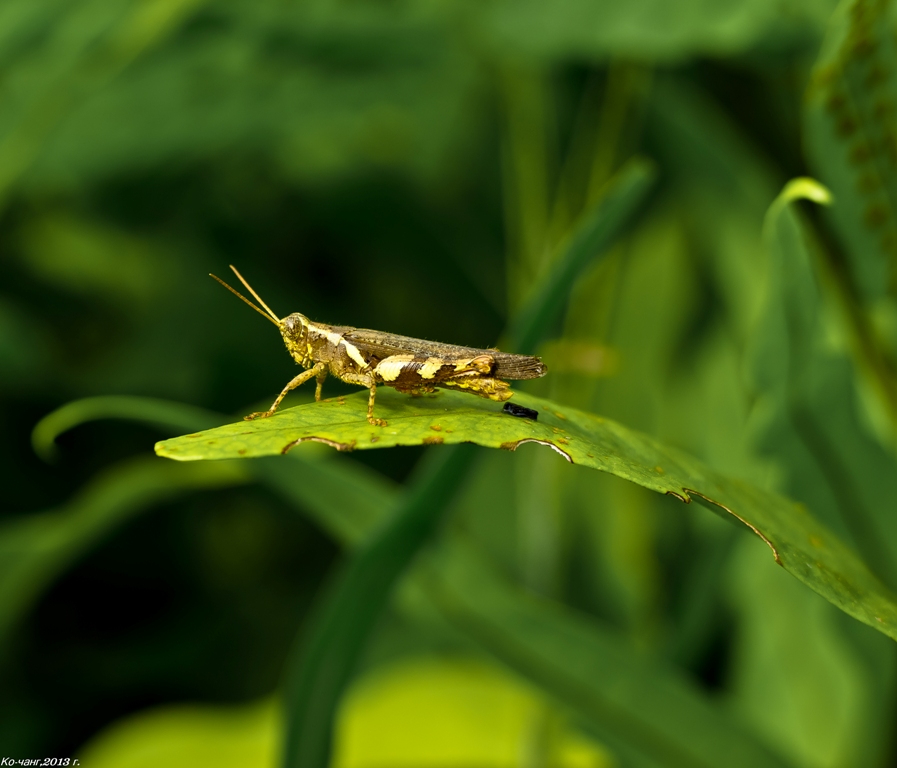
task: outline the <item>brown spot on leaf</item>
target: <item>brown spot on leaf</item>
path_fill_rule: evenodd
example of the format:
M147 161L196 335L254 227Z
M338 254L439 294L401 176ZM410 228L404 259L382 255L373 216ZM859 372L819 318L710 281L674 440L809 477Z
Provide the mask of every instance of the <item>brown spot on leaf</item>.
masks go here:
M826 110L832 113L837 113L842 111L846 105L846 98L843 93L834 92L826 99L825 106Z
M373 434L370 438L370 442L373 443L375 443L379 441L380 439L378 436L374 435Z
M844 138L854 134L857 130L857 125L855 119L847 114L839 118L836 123L835 130L839 137Z
M430 429L437 432L442 431L442 427L439 425L432 425L431 424Z
M852 146L849 153L849 161L853 164L859 165L869 161L871 154L870 148L867 142L862 139Z
M897 250L897 234L892 230L884 234L881 239L881 247L886 252Z
M889 99L882 98L876 102L873 108L873 115L875 119L881 122L889 122L894 112L894 103Z
M870 172L866 172L858 176L856 180L856 188L861 194L868 195L873 193L881 187L881 182L878 176L874 173Z
M245 449L240 449L236 452L240 455L245 455L247 452L247 450Z
M436 445L444 443L444 438L440 436L428 436L423 439L422 442L425 445Z
M876 203L869 206L864 212L863 216L864 224L870 228L876 229L885 224L888 218L888 212L885 206L880 203Z
M871 67L865 78L864 83L866 87L871 89L885 82L887 75L885 70L880 64L876 62Z

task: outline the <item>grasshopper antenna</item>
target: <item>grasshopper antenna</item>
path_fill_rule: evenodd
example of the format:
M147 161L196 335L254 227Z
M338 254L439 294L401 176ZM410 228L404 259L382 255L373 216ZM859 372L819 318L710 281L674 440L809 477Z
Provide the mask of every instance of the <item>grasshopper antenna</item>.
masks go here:
M249 291L258 302L279 325L281 321L277 316L267 305L248 283L233 265L229 265L231 269L241 282Z
M210 273L210 276L228 290L268 320L280 327L281 321L261 299L235 268L231 264L231 268L240 280L265 309L267 313L263 311L248 299L214 274Z

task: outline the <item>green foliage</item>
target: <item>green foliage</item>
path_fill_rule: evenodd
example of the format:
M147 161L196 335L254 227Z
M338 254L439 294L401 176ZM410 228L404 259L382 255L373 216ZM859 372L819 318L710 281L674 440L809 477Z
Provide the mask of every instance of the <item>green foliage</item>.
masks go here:
M841 5L832 22L826 42L812 75L804 118L809 154L817 173L824 182L845 193L832 210L833 220L845 249L859 296L864 301L879 301L897 291L897 211L894 206L897 183L894 175L896 158L891 134L894 104L897 93L897 43L891 33L895 12L892 4L862 1Z
M0 6L0 406L4 499L0 519L0 738L4 756L99 755L111 765L179 764L325 764L333 724L333 768L439 764L443 752L481 765L766 766L877 768L894 762L893 728L897 458L897 227L893 124L897 4L892 0L631 0L625 3L416 0L383 3L163 0L9 0ZM282 344L267 325L205 276L234 262L276 311L448 342L542 355L551 374L520 387L514 400L541 411L533 423L462 393L413 400L382 389L376 405L385 429L364 422L365 396L328 380L325 404L298 390L278 417L249 424L238 417L266 405L291 374ZM430 754L404 739L396 721L435 728ZM157 440L164 451L228 461L166 462L148 452ZM478 714L474 702L509 702L506 721ZM494 447L532 438L515 451L424 443L469 441ZM716 516L664 496L696 499ZM385 690L406 704L390 711Z
M307 441L323 442L340 450L385 448L403 445L471 443L510 451L530 442L554 449L569 462L607 472L657 492L672 495L686 501L697 498L744 523L768 544L779 564L831 602L862 621L897 639L897 602L850 550L795 503L716 473L688 455L662 445L617 423L532 396L517 395L516 402L539 413L537 421L510 417L491 402L454 392L443 392L433 398L413 399L382 387L379 415L388 419L387 427L373 427L366 421L367 392L361 392L331 403L314 403L284 411L268 419L237 423L164 441L155 446L158 455L183 461L247 458L282 454Z

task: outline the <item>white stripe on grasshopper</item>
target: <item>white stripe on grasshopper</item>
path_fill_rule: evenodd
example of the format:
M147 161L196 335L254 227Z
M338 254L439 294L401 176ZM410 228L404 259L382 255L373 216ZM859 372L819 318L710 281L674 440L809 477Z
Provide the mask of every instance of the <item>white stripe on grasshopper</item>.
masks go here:
M357 347L344 339L339 342L343 345L349 357L362 368L367 368L368 363L361 354Z
M395 355L387 357L380 361L374 369L374 371L383 381L390 382L395 381L404 369L408 363L414 361L414 355L409 354L407 355Z
M422 379L432 379L439 370L446 362L438 358L429 357L426 361L420 368L418 372Z

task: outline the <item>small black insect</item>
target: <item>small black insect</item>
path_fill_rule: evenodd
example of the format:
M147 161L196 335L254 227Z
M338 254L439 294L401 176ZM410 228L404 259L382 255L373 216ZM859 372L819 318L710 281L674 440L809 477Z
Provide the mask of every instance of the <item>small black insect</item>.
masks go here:
M502 411L513 416L521 418L526 418L536 421L538 418L538 411L533 409L527 408L510 402L506 402L503 407Z

